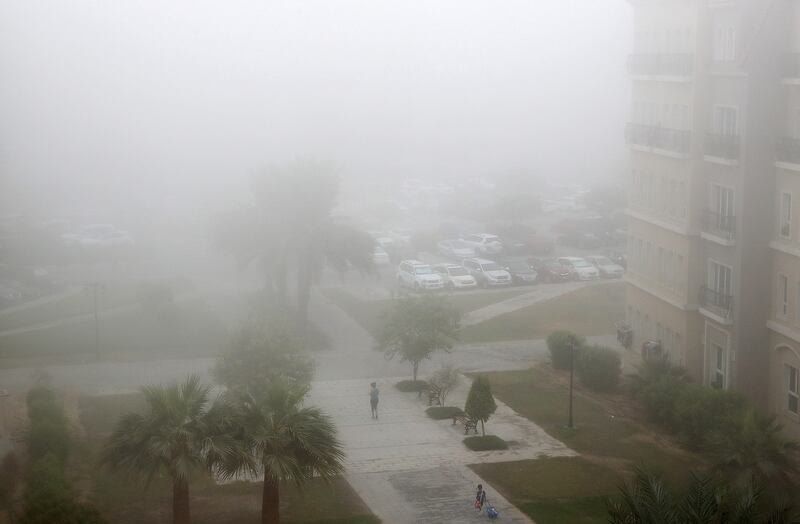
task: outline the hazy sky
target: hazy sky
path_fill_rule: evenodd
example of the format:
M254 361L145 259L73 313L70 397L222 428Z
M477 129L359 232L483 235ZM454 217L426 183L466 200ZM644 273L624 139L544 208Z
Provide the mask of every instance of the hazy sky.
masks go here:
M58 210L63 206L93 208L105 202L153 206L166 202L207 202L238 189L257 166L306 156L332 160L354 177L471 177L527 169L552 178L606 176L618 173L624 165L623 124L628 105L628 82L623 67L630 48L630 6L623 0L536 0L514 1L420 0L172 1L0 0L0 189L6 211L37 201Z

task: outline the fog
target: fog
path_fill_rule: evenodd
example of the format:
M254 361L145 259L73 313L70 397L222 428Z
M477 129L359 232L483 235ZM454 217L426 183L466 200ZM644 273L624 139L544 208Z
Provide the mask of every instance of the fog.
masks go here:
M0 4L0 195L3 214L28 213L49 217L88 211L107 219L110 213L196 212L219 206L222 200L243 198L252 173L264 165L311 157L339 165L346 188L409 178L451 181L525 171L550 180L607 181L623 173L625 153L621 137L631 88L623 66L631 45L631 8L624 0L513 1L498 3L453 1L349 1L287 2L113 2L5 1Z

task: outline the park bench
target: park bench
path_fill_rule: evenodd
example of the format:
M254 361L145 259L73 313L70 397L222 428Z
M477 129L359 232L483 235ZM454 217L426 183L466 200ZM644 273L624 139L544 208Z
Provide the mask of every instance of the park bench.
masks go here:
M434 401L437 406L442 406L441 394L442 392L440 387L435 384L429 383L427 388L428 398L428 405L430 406L434 405Z
M459 423L463 424L464 428L464 433L465 435L469 434L470 429L471 431L472 429L477 436L477 424L478 420L464 413L460 413L453 417L453 425Z

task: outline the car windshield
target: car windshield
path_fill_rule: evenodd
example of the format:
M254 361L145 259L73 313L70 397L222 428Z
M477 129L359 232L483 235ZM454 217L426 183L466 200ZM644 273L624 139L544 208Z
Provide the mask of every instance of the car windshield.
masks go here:
M481 265L483 271L494 271L503 269L499 264L492 262L484 264Z
M579 260L575 260L571 261L572 265L577 268L591 267L591 264L582 259L577 259Z
M598 265L604 266L609 265L613 265L614 263L609 259L605 257L595 257L594 260Z
M447 269L450 276L465 276L469 274L467 270L465 268L461 267L452 267Z
M419 275L423 275L430 274L433 272L429 266L415 266L415 274Z

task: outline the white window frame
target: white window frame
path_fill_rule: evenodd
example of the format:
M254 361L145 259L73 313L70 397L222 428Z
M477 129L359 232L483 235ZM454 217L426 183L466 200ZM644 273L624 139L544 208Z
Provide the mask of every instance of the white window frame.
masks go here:
M724 136L739 136L739 107L731 105L715 104L712 111L712 133ZM731 123L729 116L733 114L733 119Z
M714 342L711 342L713 362L713 379L710 385L719 384L719 389L726 389L727 375L726 371L727 367L727 353L726 348Z
M779 238L786 240L790 240L792 237L792 224L793 218L792 214L793 200L793 196L791 191L780 191L778 211L779 212L778 231ZM785 209L785 199L788 195L788 215L784 221Z
M785 384L787 396L786 397L786 410L796 415L800 414L800 369L787 364L785 366ZM794 384L792 384L792 377L794 380Z
M706 281L708 288L720 293L724 290L728 296L733 296L733 284L734 280L733 267L709 257L707 265L707 272ZM729 270L729 277L727 283L727 289L719 289L716 285L719 280L719 273L715 274L714 282L712 282L712 271L711 271L713 264Z
M776 279L776 293L777 297L776 310L777 316L783 319L788 318L789 308L789 279L787 275L778 272Z

